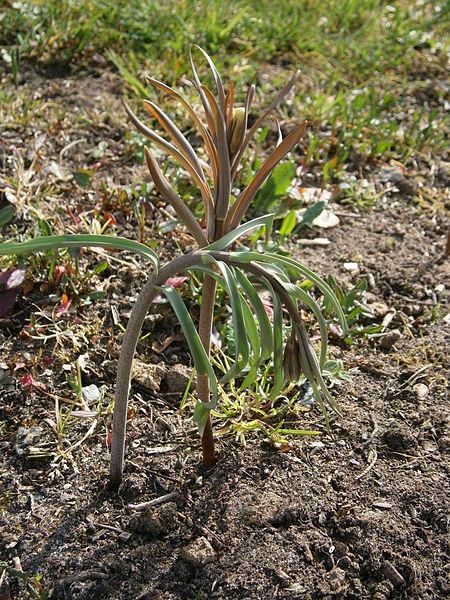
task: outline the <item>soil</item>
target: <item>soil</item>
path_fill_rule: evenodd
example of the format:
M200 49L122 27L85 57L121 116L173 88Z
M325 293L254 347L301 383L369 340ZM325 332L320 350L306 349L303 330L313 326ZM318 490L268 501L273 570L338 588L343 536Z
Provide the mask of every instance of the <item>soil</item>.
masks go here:
M449 264L444 254L446 234L445 217L433 202L419 202L418 187L443 194L446 173L441 162L434 169L424 158L409 165L406 175L409 186L381 198L372 209L333 205L342 222L332 230L302 232L302 238L327 237L331 243L326 247L292 245L293 254L323 275L332 274L344 289L364 277L368 280L370 303L392 318L383 337L364 338L347 348L340 339L331 340L331 356L341 359L352 380L334 387L341 409L326 432L320 411L314 404L291 426L322 430L320 437L292 438L288 444L274 444L262 436L248 435L244 446L225 435L218 438L219 461L209 473L199 466L199 442L188 413L179 411L180 395L163 384L157 392L135 383L132 387L124 482L118 494L107 491L109 411L120 340L118 324L124 323L142 276L136 263L124 261L102 279L108 300L72 307L57 319L60 331L70 332L55 339L19 335L29 321L33 301L48 315L48 294L42 286L19 298L12 317L2 323L0 361L15 371L1 387L1 559L32 576L39 574L42 598L142 600L347 598L351 599L448 598L450 591L448 519L450 434L448 423ZM137 184L144 175L143 167L133 167L123 142L124 127L118 124L119 100L114 77L106 73L101 79L32 79L20 87L23 97L37 89L43 98L52 98L54 115L63 108L92 115L89 126L62 113L53 137L46 140L43 153L48 164L70 140L85 138L77 152L70 155L70 165L85 167L90 150L103 140L108 142L107 157L95 168L116 186ZM101 416L75 419L59 437L55 434L55 399L69 395L63 367L84 353L83 385L96 385L105 398ZM139 344L137 358L146 363L164 362L168 370L190 362L185 346L175 338L163 353L150 342ZM40 120L6 129L5 151L27 152ZM152 340L163 341L176 325L159 304L145 326ZM44 198L49 213L75 194L74 182L61 182ZM9 570L2 581L1 599L31 597L18 577ZM145 233L163 242L166 255L177 251L170 234L163 237L151 223ZM97 203L95 194L76 188L80 205L90 211ZM139 510L135 506L166 495L161 504ZM122 227L131 229L132 219L117 211ZM379 184L382 166L372 165L370 175ZM22 375L30 371L38 385L26 386ZM155 220L162 219L155 203ZM347 262L358 263L349 272Z

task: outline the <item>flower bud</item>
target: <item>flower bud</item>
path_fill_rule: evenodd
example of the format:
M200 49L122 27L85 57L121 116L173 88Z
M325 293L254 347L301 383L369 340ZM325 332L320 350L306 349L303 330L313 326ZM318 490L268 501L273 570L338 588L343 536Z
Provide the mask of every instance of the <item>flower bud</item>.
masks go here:
M283 358L283 369L285 382L297 382L302 373L302 369L300 359L300 349L294 328L292 328L291 334L286 343Z
M245 107L239 107L233 110L233 116L231 125L230 148L230 154L233 155L239 148L244 138L246 130L246 114Z

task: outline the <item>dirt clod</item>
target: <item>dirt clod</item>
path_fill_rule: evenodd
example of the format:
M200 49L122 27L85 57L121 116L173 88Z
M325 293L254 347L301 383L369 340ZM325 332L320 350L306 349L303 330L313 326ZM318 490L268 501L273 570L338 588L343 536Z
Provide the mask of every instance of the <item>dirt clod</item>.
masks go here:
M204 537L200 537L192 542L182 550L182 557L188 562L197 567L201 567L215 559L216 553L208 540Z

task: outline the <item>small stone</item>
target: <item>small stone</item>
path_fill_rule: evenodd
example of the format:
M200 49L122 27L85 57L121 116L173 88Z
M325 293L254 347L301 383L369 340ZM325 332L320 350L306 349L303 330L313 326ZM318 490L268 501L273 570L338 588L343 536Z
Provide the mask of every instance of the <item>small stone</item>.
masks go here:
M328 583L330 587L333 592L337 592L341 590L345 582L346 575L344 570L336 566L327 576Z
M380 345L384 350L389 350L393 347L395 343L399 341L402 336L400 330L394 329L381 336L380 341Z
M372 506L375 508L377 508L383 510L389 510L391 509L393 505L391 503L384 501L377 501L377 500L373 502Z
M201 567L215 559L216 554L209 541L204 537L200 537L192 542L182 550L182 557L188 562L194 566Z
M124 531L125 532L120 533L118 537L119 540L123 542L127 542L131 537L132 534Z
M429 392L429 387L422 383L417 383L413 388L418 398L418 399L422 399L426 397Z
M346 262L343 264L343 268L347 271L351 272L351 273L355 274L359 272L359 267L358 263L354 262Z
M190 381L192 374L192 368L179 364L178 365L174 365L169 368L166 374L165 380L168 388L170 392L176 393L180 393L184 392ZM193 380L191 383L191 389L194 389L193 384Z
M92 404L96 402L100 399L100 391L96 385L92 384L90 385L82 388L82 394L83 398L88 405Z
M134 360L133 365L133 378L138 384L151 391L159 391L162 380L166 374L166 367L164 363L159 363L155 365L144 363L138 360Z
M376 317L383 317L388 313L389 309L389 308L385 303L381 302L374 302L370 304L370 308L373 312Z

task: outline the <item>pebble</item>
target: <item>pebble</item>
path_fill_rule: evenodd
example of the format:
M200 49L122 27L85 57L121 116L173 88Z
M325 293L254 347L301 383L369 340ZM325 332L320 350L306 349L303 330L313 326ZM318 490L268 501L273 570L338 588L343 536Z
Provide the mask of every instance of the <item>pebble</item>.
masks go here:
M82 388L82 394L83 398L88 405L92 404L96 402L100 399L100 391L96 385L92 384L90 385Z
M201 567L215 559L216 554L209 541L204 537L200 537L189 544L183 549L181 554L184 559L191 564L197 567Z
M330 587L333 592L338 592L342 587L345 582L346 575L344 570L336 566L327 576L328 583Z
M381 302L374 302L370 304L370 308L373 312L376 317L383 317L388 313L389 309L389 308L385 303Z
M417 383L413 388L418 398L418 399L422 399L426 397L429 392L429 387L422 383Z
M138 360L133 360L133 379L147 390L154 391L159 391L162 380L166 374L166 368L164 363L159 363L155 365L144 363Z
M30 446L37 444L40 440L43 433L43 428L38 426L27 428L19 427L17 432L16 439L15 449L17 454L21 457L26 451L26 449Z
M354 262L346 262L342 265L345 270L355 274L359 272L359 267L358 263Z

